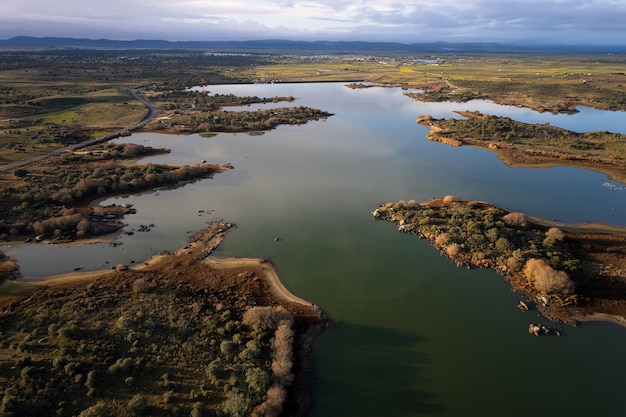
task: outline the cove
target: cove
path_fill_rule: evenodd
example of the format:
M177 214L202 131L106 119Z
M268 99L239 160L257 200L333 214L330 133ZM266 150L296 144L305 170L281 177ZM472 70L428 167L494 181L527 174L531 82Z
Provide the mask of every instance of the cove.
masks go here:
M174 249L184 245L188 231L198 230L209 220L220 218L238 224L218 250L216 255L271 258L285 284L297 295L320 304L337 324L322 335L314 348L318 376L310 416L436 416L622 415L626 407L622 377L626 372L626 363L620 358L626 343L626 330L606 324L591 324L578 328L565 328L561 338L537 338L527 333L528 324L542 319L514 308L519 298L493 271L461 270L437 254L426 242L396 232L394 225L374 220L369 213L382 202L413 199L420 201L449 194L487 201L532 215L568 222L596 221L625 225L626 193L601 186L607 179L603 174L574 168L526 169L506 167L492 152L468 147L454 148L425 140L426 129L414 121L421 114L452 118L454 110L473 110L578 130L607 130L626 133L623 113L583 109L576 115L558 116L481 101L466 103L420 103L402 95L401 89L379 88L352 90L340 84L227 85L206 87L211 93L297 97L294 106L307 105L334 113L329 119L300 126L285 126L261 135L174 136L140 133L123 140L172 149L172 153L145 160L175 164L200 162L231 162L235 169L179 188L103 200L100 204L133 203L139 212L126 218L128 230L137 230L140 224L156 224L150 232L120 236L120 247L98 244L67 248L51 245L22 245L5 251L20 258L24 275L34 277L70 271L74 268L94 269L117 263L140 262L157 251Z

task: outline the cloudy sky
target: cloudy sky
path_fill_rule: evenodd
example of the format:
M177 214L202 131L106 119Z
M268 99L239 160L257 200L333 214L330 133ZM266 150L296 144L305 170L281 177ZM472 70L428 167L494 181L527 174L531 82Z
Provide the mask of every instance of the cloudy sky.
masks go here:
M0 0L0 40L20 35L35 36L57 36L118 39L213 40L232 40L261 39L394 41L406 43L440 41L488 41L513 43L626 44L626 0L300 0L26 0Z

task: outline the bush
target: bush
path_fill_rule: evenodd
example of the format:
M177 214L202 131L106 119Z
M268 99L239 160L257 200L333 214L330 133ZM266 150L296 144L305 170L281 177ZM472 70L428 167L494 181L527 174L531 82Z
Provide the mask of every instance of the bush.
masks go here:
M537 290L545 294L556 294L569 295L574 293L575 289L575 285L566 272L553 269L541 259L532 258L527 261L523 271L528 280L532 282Z
M107 417L111 415L111 411L104 401L99 401L98 403L82 411L79 415L79 417Z
M293 360L293 336L294 334L290 322L282 322L277 329L272 344L272 360L271 369L276 380L283 385L287 385L290 384L293 378L291 371Z
M285 389L279 385L274 385L268 389L265 402L256 407L252 412L251 417L277 417L281 414L286 395Z
M250 401L242 394L235 394L228 398L222 405L222 411L227 415L234 417L243 417L248 415L248 411L250 406Z
M144 415L147 407L147 402L145 398L141 394L137 394L130 400L127 406L128 411L134 416L139 416Z
M502 217L502 220L507 224L511 226L516 226L523 227L527 226L528 222L528 218L527 217L524 213L516 212L512 212Z
M280 322L284 321L293 322L293 315L282 306L274 307L261 307L257 306L249 309L244 313L242 322L256 330L274 329Z
M435 244L438 246L444 246L450 239L450 235L447 233L440 233L435 239Z
M551 238L558 241L562 241L564 239L565 235L560 229L556 228L550 228L546 233L546 238Z
M136 293L143 293L147 292L149 288L149 284L143 279L138 279L133 282L133 292Z

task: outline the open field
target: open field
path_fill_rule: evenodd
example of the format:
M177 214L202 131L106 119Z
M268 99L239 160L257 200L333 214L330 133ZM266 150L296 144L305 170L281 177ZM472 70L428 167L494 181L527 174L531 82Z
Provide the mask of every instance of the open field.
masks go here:
M567 56L513 54L509 55L477 55L437 54L416 60L412 56L400 55L384 57L354 57L348 56L343 58L286 60L274 65L260 66L238 72L238 76L261 82L276 80L283 82L328 81L360 81L425 90L424 94L416 94L415 99L441 101L445 100L462 101L474 98L485 98L500 103L528 107L542 111L572 111L578 104L613 110L626 108L626 96L623 89L626 78L624 71L625 56L595 56L591 55Z
M475 98L489 99L498 103L529 107L540 111L571 112L581 105L613 110L626 108L626 95L624 91L626 57L609 55L441 54L415 56L402 53L379 55L352 54L316 55L285 55L277 51L235 56L208 56L202 51L169 50L112 51L53 50L29 52L0 52L0 164L26 159L95 136L106 134L137 122L145 115L145 109L128 94L130 90L141 85L153 85L156 92L179 91L189 86L222 83L258 82L365 82L383 86L397 86L422 92L408 91L407 95L425 101L463 101ZM194 109L192 100L186 111L170 112L187 125ZM174 119L170 124L179 126Z

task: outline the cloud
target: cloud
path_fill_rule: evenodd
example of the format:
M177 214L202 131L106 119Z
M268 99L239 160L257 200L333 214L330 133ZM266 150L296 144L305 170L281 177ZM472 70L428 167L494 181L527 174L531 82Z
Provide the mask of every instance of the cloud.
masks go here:
M574 43L624 43L626 30L626 2L619 0L445 0L243 0L109 0L105 1L87 0L9 0L0 4L0 36L5 38L18 35L50 36L105 37L117 39L158 38L175 40L287 38L302 39L399 41L406 42L447 40L452 41L506 41L527 40Z

